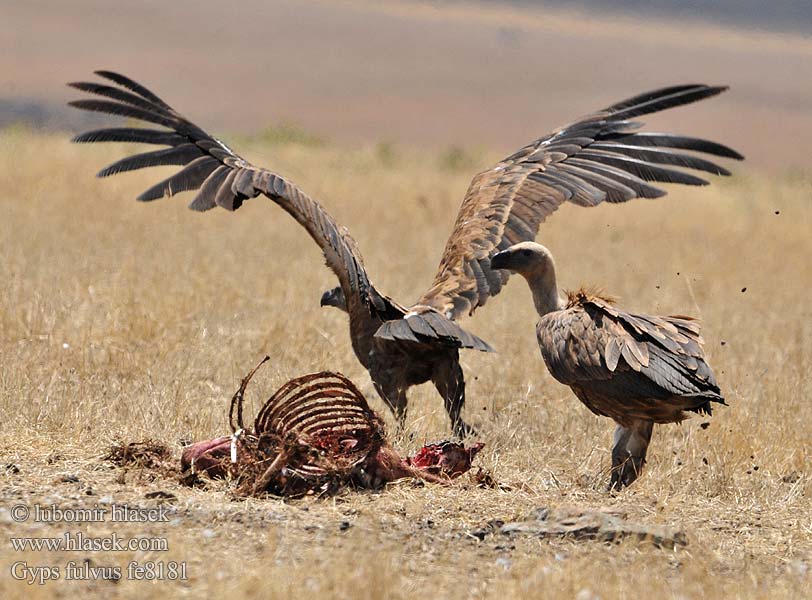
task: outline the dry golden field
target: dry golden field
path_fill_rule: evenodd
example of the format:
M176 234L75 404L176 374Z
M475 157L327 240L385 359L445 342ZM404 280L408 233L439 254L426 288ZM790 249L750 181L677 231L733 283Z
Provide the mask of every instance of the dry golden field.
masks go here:
M808 365L812 357L812 311L809 307L812 182L807 173L768 180L737 166L735 176L698 189L673 187L664 199L588 209L566 206L544 225L539 237L556 254L563 285L597 284L619 296L624 306L641 311L692 314L702 318L708 354L728 401L702 429L703 417L656 430L645 474L629 489L613 496L605 493L612 423L594 416L546 373L534 342L534 313L525 284L517 280L466 324L493 344L499 354L464 354L469 393L466 413L488 445L477 461L511 490L481 489L465 476L450 487L395 485L379 493L348 493L322 500L235 500L222 483L195 490L137 468L126 472L101 459L113 442L153 439L180 452L181 442L225 433L227 402L243 374L266 352L274 359L248 390L254 406L290 377L325 368L340 370L359 383L377 411L385 410L350 348L345 315L318 306L320 293L335 283L311 240L274 203L259 197L236 213L187 211L185 196L140 205L133 197L166 173L154 170L97 181L92 173L132 149L117 145L72 146L65 135L46 136L18 128L0 134L0 234L4 249L0 270L0 412L2 597L72 597L78 593L136 598L171 595L372 598L503 598L526 597L614 598L631 594L673 598L804 598L812 581L812 414ZM477 151L422 152L396 145L351 146L238 138L232 143L249 158L291 177L349 226L365 255L369 272L382 290L407 303L428 285L470 176L499 156ZM686 532L688 545L672 550L630 541L622 544L471 533L494 520L518 520L540 507L615 508L639 523L668 525ZM29 586L8 576L14 561L49 567L89 559L94 566L125 566L132 560L186 561L188 582L64 581ZM154 491L170 493L171 522L155 524L15 523L8 510L14 503L86 507L113 502L155 507ZM14 552L8 540L20 536L58 536L78 529L90 536L164 536L168 552ZM394 444L404 450L449 433L444 410L432 387L414 388L407 430Z

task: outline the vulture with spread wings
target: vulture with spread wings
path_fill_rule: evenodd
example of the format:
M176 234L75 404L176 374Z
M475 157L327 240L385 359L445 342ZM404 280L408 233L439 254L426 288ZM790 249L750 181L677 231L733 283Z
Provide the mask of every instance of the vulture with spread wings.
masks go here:
M632 118L717 95L727 88L687 84L638 95L577 121L531 143L474 178L467 192L432 286L415 305L406 308L380 292L369 280L356 244L347 231L332 218L322 206L285 178L246 161L217 139L183 117L152 92L127 77L107 70L96 74L116 85L84 82L68 84L76 89L101 97L70 102L73 107L142 120L164 129L108 128L77 135L75 142L135 142L168 147L125 158L100 171L100 177L157 165L181 165L184 169L145 191L138 199L146 202L186 191L199 190L189 208L202 212L218 206L234 211L246 200L264 194L301 224L323 251L327 264L339 279L339 287L324 294L321 303L338 306L348 313L353 348L359 361L369 371L377 391L402 423L405 416L408 387L430 381L438 388L457 435L470 431L460 416L464 401L464 379L457 352L461 348L491 351L489 344L462 329L455 321L472 312L501 290L508 277L507 271L490 268L490 257L514 244L535 239L540 223L564 202L592 207L604 201L616 203L639 197L656 198L666 193L649 182L707 185L689 170L728 176L729 172L699 155L703 154L738 159L742 156L726 146L701 139L664 133L641 133Z

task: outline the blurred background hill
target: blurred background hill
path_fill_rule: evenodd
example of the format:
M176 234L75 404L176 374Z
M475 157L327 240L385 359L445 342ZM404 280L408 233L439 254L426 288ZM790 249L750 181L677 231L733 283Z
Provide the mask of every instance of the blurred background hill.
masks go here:
M530 7L542 5L550 7L567 8L588 11L598 11L608 15L617 14L640 18L651 17L671 19L682 21L699 21L757 29L779 31L793 31L807 35L812 29L812 3L801 0L775 0L766 2L762 0L564 0L544 0L540 3L530 0L505 0L504 3Z
M719 139L741 150L748 158L747 168L781 173L808 165L812 144L812 39L800 32L812 30L812 3L788 1L640 2L625 0L564 2L559 0L474 3L372 2L245 0L237 7L211 0L107 3L100 0L4 2L0 27L0 126L22 122L38 127L76 130L90 125L93 119L63 106L73 96L63 83L88 77L95 68L119 70L149 85L186 114L222 135L253 133L281 123L342 143L392 142L426 146L478 146L505 153L582 114L646 89L679 82L727 83L733 90L701 107L669 112L654 119L655 126Z

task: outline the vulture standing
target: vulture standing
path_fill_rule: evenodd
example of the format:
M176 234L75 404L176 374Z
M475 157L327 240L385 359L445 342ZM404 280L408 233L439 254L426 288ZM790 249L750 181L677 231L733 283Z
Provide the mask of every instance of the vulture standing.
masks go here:
M560 295L557 284L554 260L548 249L534 242L522 242L496 254L491 261L491 269L505 269L521 274L528 282L539 317L537 337L543 359L553 377L571 388L577 397L595 414L611 417L617 424L614 440L610 489L619 489L632 483L642 471L654 424L680 422L686 417L684 410L711 415L713 402L725 403L713 373L705 361L699 324L690 317L680 316L663 317L628 313L616 308L610 299L582 290L568 294L566 300Z
M683 85L661 89L630 98L536 140L474 178L465 197L431 288L413 305L407 308L380 292L368 278L358 248L346 229L338 224L322 206L285 178L247 162L223 143L183 117L152 92L121 74L100 70L96 74L116 85L83 82L68 84L77 89L101 97L70 102L73 107L143 120L163 129L111 128L87 132L73 139L77 142L136 142L169 147L125 158L98 172L100 177L156 165L182 165L184 169L145 191L138 199L146 202L185 191L199 190L189 207L202 212L218 206L234 211L246 200L264 194L301 224L323 251L327 264L339 279L339 290L326 293L321 303L341 306L349 315L351 341L357 357L369 373L380 396L402 423L407 405L406 391L413 385L432 381L440 393L457 435L470 431L460 416L464 403L464 379L458 356L460 347L491 351L489 344L462 329L455 321L471 313L502 289L508 273L490 268L490 257L515 243L534 239L541 222L561 204L569 202L582 206L622 202L638 197L653 198L666 194L649 181L705 186L706 181L674 166L728 176L728 171L702 157L679 150L738 159L742 156L723 145L701 139L663 133L637 133L632 118L717 95L727 88L702 85Z

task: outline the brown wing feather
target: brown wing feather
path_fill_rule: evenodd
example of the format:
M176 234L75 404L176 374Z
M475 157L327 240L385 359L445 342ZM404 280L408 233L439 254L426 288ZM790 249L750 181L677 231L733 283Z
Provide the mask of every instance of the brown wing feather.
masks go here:
M705 361L698 324L684 317L662 317L627 313L600 298L579 294L572 298L567 308L542 317L537 330L541 353L550 372L558 381L571 386L593 411L617 418L628 410L655 411L655 405L635 404L638 400L666 402L662 415L674 415L674 409L710 411L710 402L724 402L712 371Z
M146 88L122 75L100 70L98 75L116 83L118 87L83 82L68 84L76 89L101 96L107 100L81 100L70 103L78 108L139 119L167 127L172 131L126 128L113 128L88 132L73 139L77 142L126 141L171 146L169 150L145 153L120 160L101 172L101 176L157 165L181 164L185 166L181 171L144 192L138 199L146 202L185 191L199 189L197 196L190 204L190 208L201 211L220 206L229 210L237 210L244 200L263 194L270 198L301 224L323 251L327 264L338 278L348 301L359 298L375 310L385 313L387 319L403 315L403 310L377 291L369 280L357 245L345 227L339 225L323 207L293 184L275 173L254 166L231 150L227 145L186 119Z
M667 193L647 181L705 186L706 181L673 166L724 175L730 174L727 170L704 159L676 151L680 149L735 159L743 158L736 151L714 142L671 134L634 132L641 125L627 119L696 101L719 94L727 88L702 85L685 85L661 89L634 97L581 119L527 145L492 168L476 175L467 191L432 285L413 308L429 307L453 319L469 314L499 292L508 279L507 271L490 271L489 258L514 243L535 240L540 224L565 201L588 207L605 202L624 202L637 197L654 198Z
M477 175L471 183L444 251L438 271L432 286L417 304L429 306L450 318L473 312L488 296L496 294L508 277L506 272L495 273L489 279L484 273L490 273L489 260L505 235L505 225L508 221L516 192L526 177L522 169L514 167L507 172L486 171ZM533 225L523 220L521 214L517 214L507 232L509 239L524 240L533 230Z

